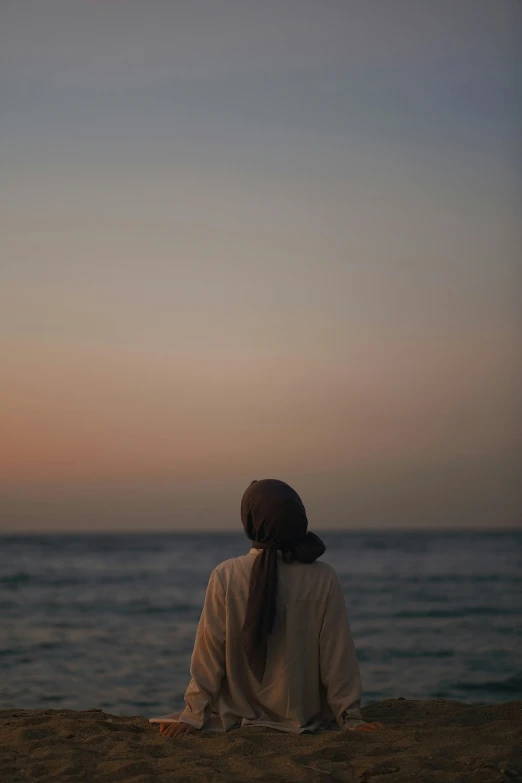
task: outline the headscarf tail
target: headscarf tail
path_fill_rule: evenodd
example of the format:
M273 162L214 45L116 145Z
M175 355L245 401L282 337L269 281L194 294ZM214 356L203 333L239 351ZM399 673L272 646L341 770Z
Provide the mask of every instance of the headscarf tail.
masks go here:
M262 550L255 558L252 568L245 619L241 634L242 642L250 668L257 681L261 684L266 667L267 657L268 637L273 629L276 616L277 602L278 562L277 550L281 550L285 561L297 560L306 563L312 563L325 552L325 546L319 537L307 531L308 523L304 506L299 496L290 486L279 480L267 479L252 482L244 494L241 505L241 516L246 535L253 541L255 547Z

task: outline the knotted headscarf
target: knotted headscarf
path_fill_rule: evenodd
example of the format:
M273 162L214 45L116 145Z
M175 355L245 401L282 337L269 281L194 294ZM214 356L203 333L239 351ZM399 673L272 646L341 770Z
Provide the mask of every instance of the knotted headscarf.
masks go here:
M307 530L308 523L304 506L299 496L287 483L274 479L265 479L258 481L253 481L244 494L241 503L241 518L245 532L255 548L263 550L255 558L251 574L246 614L241 634L242 641L251 670L256 679L261 683L266 666L268 636L273 629L276 613L278 570L277 550L281 550L283 559L287 562L294 560L306 563L312 563L325 552L325 546L319 537Z

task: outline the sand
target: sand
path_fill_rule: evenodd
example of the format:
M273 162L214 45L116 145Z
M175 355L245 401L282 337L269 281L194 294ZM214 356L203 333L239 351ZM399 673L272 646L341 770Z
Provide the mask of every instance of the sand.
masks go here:
M139 717L121 717L95 710L80 712L61 710L5 710L0 712L0 783L78 781L144 783L181 783L271 781L382 783L415 782L478 783L522 781L522 701L490 706L471 706L453 701L423 701L387 700L362 709L366 720L379 720L386 724L385 729L373 734L335 731L314 735L290 735L264 728L244 728L221 735L206 733L175 739L164 739L157 728Z

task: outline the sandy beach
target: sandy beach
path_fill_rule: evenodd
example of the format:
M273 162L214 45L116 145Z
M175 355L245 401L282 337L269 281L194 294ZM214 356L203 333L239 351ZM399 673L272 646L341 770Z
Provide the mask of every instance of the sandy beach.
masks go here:
M219 735L205 733L169 741L161 737L157 727L140 718L115 716L99 710L4 710L0 712L0 779L2 783L76 781L143 783L254 781L351 781L359 783L398 783L404 781L420 782L474 783L522 781L522 701L488 706L472 706L453 701L411 701L396 699L379 702L362 709L366 720L381 720L387 727L378 733L328 732L315 735L290 735L263 728L246 728Z

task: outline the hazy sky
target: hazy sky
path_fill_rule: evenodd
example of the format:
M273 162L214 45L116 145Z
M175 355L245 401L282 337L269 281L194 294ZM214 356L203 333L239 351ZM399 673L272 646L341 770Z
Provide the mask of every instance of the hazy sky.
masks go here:
M514 0L360 0L255 0L65 0L2 0L0 7L0 274L1 380L0 530L233 528L239 524L240 495L253 478L275 477L290 481L302 495L313 527L506 525L520 523L522 506L516 483L521 462L520 280L522 181L519 147L521 137L522 5Z

